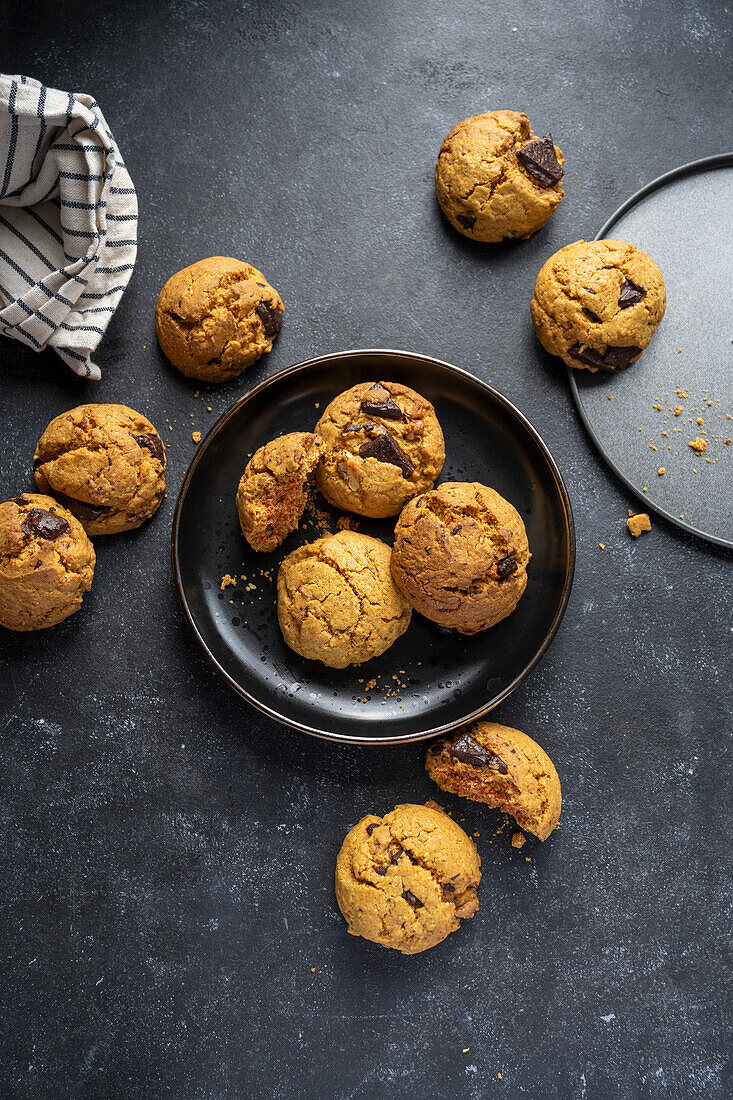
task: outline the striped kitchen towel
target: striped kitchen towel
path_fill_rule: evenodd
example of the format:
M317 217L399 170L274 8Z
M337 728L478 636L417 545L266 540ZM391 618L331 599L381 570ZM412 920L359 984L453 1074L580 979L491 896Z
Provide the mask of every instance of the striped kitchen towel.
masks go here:
M100 370L91 360L128 283L137 253L137 197L123 160L96 101L90 95L63 92L26 77L0 75L0 333L16 339L37 351L49 346L79 375L99 380Z

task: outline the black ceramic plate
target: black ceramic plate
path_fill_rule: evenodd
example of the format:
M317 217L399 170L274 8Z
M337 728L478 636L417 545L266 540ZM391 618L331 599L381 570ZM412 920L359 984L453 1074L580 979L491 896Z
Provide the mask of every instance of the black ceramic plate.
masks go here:
M651 343L637 363L614 375L568 369L574 399L588 432L606 462L643 504L682 528L718 544L733 547L733 444L724 444L733 431L733 335L733 246L729 229L733 204L733 153L687 164L652 182L627 201L602 228L595 239L611 237L626 240L647 252L661 269L667 288L667 311ZM709 446L701 457L687 445L701 434ZM674 409L679 404L683 411L675 417Z
M172 536L173 569L180 602L197 639L221 676L242 696L272 718L316 736L357 743L389 743L426 738L486 713L515 689L541 657L557 630L569 597L575 558L575 533L569 498L557 466L535 429L505 397L468 373L442 362L405 352L370 350L327 355L294 366L266 380L232 406L208 433L189 467L176 504ZM514 614L491 630L471 638L444 634L416 613L408 630L383 657L340 672L300 658L283 643L276 616L276 575L281 559L300 544L336 528L337 513L314 491L300 528L273 555L255 554L241 537L234 501L239 478L250 455L265 442L288 431L312 429L326 404L338 393L364 380L396 380L413 387L434 403L446 438L447 460L440 480L479 480L495 488L518 508L526 523L532 556L527 589ZM369 520L359 517L360 531L392 542L394 520ZM236 587L220 588L225 573L238 578Z

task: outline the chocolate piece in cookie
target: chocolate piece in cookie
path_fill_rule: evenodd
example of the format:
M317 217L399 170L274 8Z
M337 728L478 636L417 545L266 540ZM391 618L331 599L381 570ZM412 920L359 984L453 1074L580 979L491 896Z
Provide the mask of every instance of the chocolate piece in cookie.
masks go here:
M559 182L563 176L563 169L557 156L550 132L542 138L529 142L517 151L517 158L525 168L542 187L551 187Z
M649 256L627 243L619 240L602 240L590 242L578 241L561 249L546 262L537 276L531 307L532 318L538 338L548 353L561 357L567 365L597 371L623 370L639 358L649 343L665 312L666 292L661 272Z
M406 954L415 954L437 945L460 926L461 920L472 917L478 910L477 890L481 879L480 860L473 840L434 802L424 806L411 804L400 805L383 817L367 815L347 834L336 861L336 898L350 933Z
M247 464L237 489L236 504L242 532L254 550L262 552L273 551L292 532L296 530L307 500L307 486L312 480L323 449L322 441L313 433L296 432L281 436L258 449Z
M95 536L135 529L156 513L164 494L166 457L164 445L154 426L143 415L123 405L107 404L87 404L75 408L51 421L38 442L34 458L34 478L39 489L53 495L81 521L88 534Z
M325 443L325 453L317 474L317 486L329 502L339 508L376 518L397 514L408 499L429 487L440 472L445 458L443 435L432 404L413 390L396 382L360 383L337 397L328 405L315 429Z
M0 626L17 631L28 631L50 627L64 620L80 608L84 594L91 586L95 564L95 551L80 522L50 496L29 493L21 495L0 504Z
M440 738L427 750L425 767L428 773L441 789L488 805L514 817L522 828L544 841L558 824L561 807L561 790L560 781L552 761L537 743L521 731L492 722L480 721L458 735ZM469 745L469 750L456 752L456 745Z

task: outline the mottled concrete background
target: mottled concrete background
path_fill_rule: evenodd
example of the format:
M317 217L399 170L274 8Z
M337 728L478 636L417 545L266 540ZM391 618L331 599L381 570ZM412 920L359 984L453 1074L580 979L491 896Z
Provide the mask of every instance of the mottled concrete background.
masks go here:
M539 353L527 307L536 271L553 249L596 230L623 198L667 168L731 146L730 12L715 0L482 4L466 0L96 3L6 1L0 5L0 66L98 96L139 192L141 240L137 270L99 355L104 381L83 385L50 354L38 357L8 340L0 348L0 497L29 488L33 445L49 417L82 400L123 401L150 415L169 443L169 496L157 518L138 532L98 542L98 574L82 614L47 634L0 638L3 965L0 1094L15 1098L413 1097L714 1098L729 1096L725 942L730 891L729 760L731 693L731 558L654 521L652 533L633 543L624 527L629 499L599 461L576 419L563 370ZM421 957L403 958L348 936L334 904L331 871L343 833L362 813L433 796L418 746L383 751L336 748L274 726L249 709L207 667L181 621L169 573L168 540L174 497L193 449L191 430L202 430L252 382L310 354L362 345L404 347L448 359L495 383L534 421L558 459L574 502L579 539L575 588L563 626L540 667L495 715L538 737L557 763L566 795L560 831L547 843L514 851L496 813L442 799L478 838L484 869L480 914L443 945ZM441 220L433 196L432 163L446 130L467 114L504 105L528 110L538 133L550 128L567 156L566 199L545 230L521 245L482 250L458 238ZM163 279L183 264L212 253L237 254L261 267L284 296L287 320L274 352L240 380L200 397L160 359L153 334L153 302Z

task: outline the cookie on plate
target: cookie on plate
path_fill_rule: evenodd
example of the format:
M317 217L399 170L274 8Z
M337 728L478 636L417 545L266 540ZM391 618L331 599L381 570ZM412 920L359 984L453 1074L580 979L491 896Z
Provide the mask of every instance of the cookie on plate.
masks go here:
M135 529L155 514L165 494L165 449L159 434L148 419L131 408L115 404L85 404L60 415L50 422L37 444L34 459L35 482L40 491L53 495L80 520L88 534L93 536L117 533Z
M445 458L444 438L432 404L409 387L394 382L363 382L340 394L327 406L315 429L324 441L325 453L317 473L317 485L328 501L339 508L374 518L396 515L410 498L429 487L441 471Z
M524 523L515 508L494 490L478 483L447 482L407 503L396 525L392 561L392 572L398 587L417 611L443 627L468 635L487 629L511 614L526 588L530 554Z
M469 728L439 739L430 745L426 755L426 771L441 789L488 805L514 817L522 828L544 841L557 826L561 809L561 785L556 769L546 752L533 740L521 731L489 721L479 721Z
M581 241L563 247L546 261L537 276L531 307L531 315L538 338L547 352L560 358L569 366L582 369L611 372L625 368L636 361L650 342L666 308L666 289L660 270L648 255L622 240Z
M411 616L411 607L395 586L390 571L390 547L378 540L350 530L344 530L300 547L286 557L280 567L277 583L279 624L285 641L299 655L334 668L341 668L362 663L385 652L407 629Z
M274 339L281 330L284 306L280 297L261 272L246 262L227 257L210 257L186 267L169 278L160 292L155 310L156 332L161 348L171 363L186 376L209 382L223 382L235 378L262 355L271 351Z
M0 626L17 631L29 631L50 627L66 619L81 607L83 596L91 586L95 565L95 551L81 524L74 515L49 496L38 494L24 493L0 504Z
M313 480L323 447L322 441L313 433L295 432L281 436L259 448L248 462L238 486L236 504L242 532L253 549L260 552L272 551L281 544L288 535L296 530L307 500L307 485Z
M432 802L425 805L401 804L383 817L367 814L347 835L337 858L335 884L337 901L350 933L406 954L415 954L437 945L460 926L461 919L471 918L478 909L477 889L481 879L480 860L474 842L437 804Z
M527 238L543 226L562 200L563 155L549 133L539 139L532 132L525 113L508 110L499 110L465 119L453 128L443 142L436 166L435 176L437 197L443 212L456 230L473 240L492 243L508 238Z

